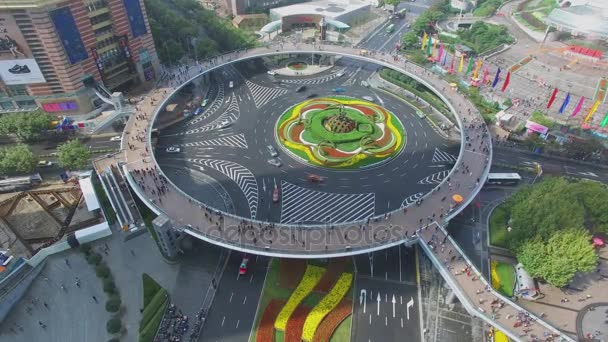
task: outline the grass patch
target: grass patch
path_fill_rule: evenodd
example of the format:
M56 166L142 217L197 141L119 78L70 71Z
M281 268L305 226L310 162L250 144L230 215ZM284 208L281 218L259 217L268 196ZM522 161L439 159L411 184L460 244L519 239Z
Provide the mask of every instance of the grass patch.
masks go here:
M352 322L352 315L351 315L345 319L337 328L334 332L329 342L349 342L350 340L350 333Z
M507 226L509 218L509 211L505 204L501 204L493 210L489 220L490 244L497 247L508 248L507 242L508 240L508 235Z
M91 177L95 192L109 225L113 225L117 218L115 211L114 211L102 185L99 180L95 177Z
M500 281L500 286L497 290L502 294L511 298L513 295L514 282L515 278L513 266L507 263L497 262L496 265L496 272Z
M144 273L142 276L142 280L144 296L143 301L144 299L143 313L139 329L139 342L152 342L155 336L169 302L169 297L167 291L163 288L153 279L148 275Z
M158 310L160 310L164 303L167 301L168 297L167 290L163 289L158 291L151 300L149 304L145 306L143 312L142 319L140 323L140 329L142 329L147 325Z
M532 113L530 120L547 127L550 129L554 127L555 125L555 121L550 118L543 113L543 112L537 110Z
M146 307L159 290L163 289L162 288L158 283L147 274L143 272L142 276L143 290L143 303L144 307Z
M148 323L140 332L139 337L139 342L153 342L154 338L162 320L165 311L170 301L166 300L158 310L157 310Z

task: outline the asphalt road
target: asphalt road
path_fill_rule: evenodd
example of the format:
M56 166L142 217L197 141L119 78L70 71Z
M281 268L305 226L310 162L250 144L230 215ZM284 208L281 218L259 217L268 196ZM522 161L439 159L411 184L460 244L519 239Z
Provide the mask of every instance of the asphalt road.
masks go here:
M162 168L173 168L167 175L193 197L221 209L233 208L236 214L268 221L288 223L320 222L347 222L396 209L427 192L447 174L458 152L458 145L445 140L425 121L420 120L410 106L393 96L364 87L361 83L377 70L377 65L342 58L330 70L307 77L286 77L268 75L261 59L238 63L214 73L210 91L212 98L204 113L161 130L155 154ZM274 135L276 120L290 106L300 102L313 92L318 96L332 95L335 87L345 88L344 95L356 97L371 96L400 119L405 129L407 142L402 152L387 163L367 169L354 171L339 171L313 167L293 158L279 149ZM282 166L278 168L266 163L270 157L267 148L270 144L279 151ZM216 182L213 191L202 191L200 177L192 177L191 173L199 173ZM325 182L316 185L307 181L308 174L316 174L326 178ZM319 197L330 198L326 212L320 213L317 204ZM176 111L180 111L186 101L185 90L175 101L178 105ZM272 193L275 187L280 189L281 203L272 203ZM181 146L182 153L168 153L164 150L170 146ZM302 84L308 88L302 92L295 92ZM222 122L230 122L229 127L222 127ZM397 187L389 188L389 184L401 184ZM300 56L306 61L311 56ZM189 170L185 172L175 172L179 169Z
M351 342L401 341L406 335L410 341L420 341L420 326L419 293L416 278L416 270L414 252L414 248L406 248L401 245L390 249L366 255L360 255L355 257L357 273L355 284L355 292L353 316L353 324L351 328Z
M260 256L251 256L246 276L239 276L239 268L242 258L240 253L232 252L222 276L211 308L199 339L202 342L247 342L253 325L267 269L269 258Z

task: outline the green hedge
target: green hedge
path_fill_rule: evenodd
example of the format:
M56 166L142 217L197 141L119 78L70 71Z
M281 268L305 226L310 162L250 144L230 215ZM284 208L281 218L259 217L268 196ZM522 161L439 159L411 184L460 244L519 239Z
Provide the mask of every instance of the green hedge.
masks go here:
M140 326L139 342L153 342L155 336L162 319L165 310L168 304L168 299L163 304L154 314L150 319L150 320L142 330Z
M509 209L506 204L501 204L493 210L489 219L490 240L490 244L497 247L508 248L507 242L508 238L508 233L506 229L508 223L509 217Z
M108 333L113 334L117 333L121 330L122 326L121 320L118 318L112 318L107 321L106 328Z
M164 303L168 300L168 295L166 289L160 289L152 299L150 303L144 308L141 322L140 323L140 331L148 324L150 320Z

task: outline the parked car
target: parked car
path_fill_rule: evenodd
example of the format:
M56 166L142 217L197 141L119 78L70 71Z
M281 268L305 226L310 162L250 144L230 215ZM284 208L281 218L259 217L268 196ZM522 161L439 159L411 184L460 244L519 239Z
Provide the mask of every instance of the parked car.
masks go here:
M181 148L176 146L170 146L172 147L168 147L166 150L167 153L177 153L181 152Z
M110 139L111 142L117 141L121 141L122 139L122 137L120 136L115 136L111 138Z
M280 195L279 190L278 188L274 188L272 195L272 200L274 203L278 203L280 199Z
M276 157L278 156L278 152L276 150L272 145L268 145L267 148L268 151L271 156L272 157Z
M53 162L52 161L40 160L38 163L38 167L49 167L53 165Z
M239 275L244 275L247 273L248 267L249 258L248 256L244 256L239 267Z
M267 160L268 164L269 164L276 167L280 167L282 165L281 161L275 158L272 158Z

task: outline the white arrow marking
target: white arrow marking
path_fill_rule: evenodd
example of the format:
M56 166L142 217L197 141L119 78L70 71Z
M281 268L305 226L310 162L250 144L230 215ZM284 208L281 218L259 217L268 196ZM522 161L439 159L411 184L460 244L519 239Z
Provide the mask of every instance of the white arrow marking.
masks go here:
M409 312L410 308L413 307L414 303L413 297L412 296L409 302L408 300L407 307L407 317L408 321L410 319Z
M392 300L393 307L392 305L393 311L393 318L395 318L395 310L396 300L395 295L393 295Z
M380 313L380 306L381 298L380 293L378 293L377 298L377 313L378 317Z
M366 289L361 289L360 298L360 305L363 305L363 313L366 313L366 295L367 297Z

